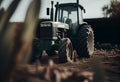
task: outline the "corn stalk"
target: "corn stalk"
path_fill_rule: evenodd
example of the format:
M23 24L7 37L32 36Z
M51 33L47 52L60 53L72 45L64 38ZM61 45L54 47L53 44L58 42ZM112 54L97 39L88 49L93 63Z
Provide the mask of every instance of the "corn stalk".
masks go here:
M11 62L10 59L11 58L10 55L12 43L12 37L13 37L11 33L12 33L14 29L9 27L8 24L9 20L16 8L19 2L19 0L14 0L9 7L6 12L3 13L1 18L0 21L0 64L1 68L0 72L1 70L0 74L1 78L0 76L0 81L3 82L4 82L4 81L6 78L6 76L7 78L12 64L9 62Z
M22 32L20 32L21 34L16 33L16 29L18 29L19 28L15 25L11 25L10 27L9 22L9 20L13 14L16 8L20 1L21 0L14 0L11 4L7 10L3 15L2 13L2 17L0 19L0 67L1 65L0 74L0 82L5 82L6 79L7 81L8 82L13 82L13 80L8 80L8 78L10 78L12 74L13 69L17 66L16 65L20 64L24 64L28 63L30 56L31 47L33 36L34 38L34 33L38 18L40 7L40 0L33 0L30 5L28 10L27 13L25 20L24 27L20 27L23 29L19 30ZM17 40L15 40L15 37L17 37ZM20 44L17 44L18 43Z
M40 7L40 0L33 0L30 5L27 12L25 19L24 28L22 30L21 39L20 37L21 43L21 45L19 50L18 51L17 56L17 60L15 60L21 64L27 64L28 63L31 56L30 55L32 42L34 35L36 27L38 20L39 13Z

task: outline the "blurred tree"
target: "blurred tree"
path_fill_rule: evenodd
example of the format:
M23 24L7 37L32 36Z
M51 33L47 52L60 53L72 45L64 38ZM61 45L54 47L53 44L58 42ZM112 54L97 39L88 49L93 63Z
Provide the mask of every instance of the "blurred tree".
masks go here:
M104 16L110 18L108 17L113 18L120 18L120 1L116 0L111 0L110 4L106 5L104 5L102 9Z

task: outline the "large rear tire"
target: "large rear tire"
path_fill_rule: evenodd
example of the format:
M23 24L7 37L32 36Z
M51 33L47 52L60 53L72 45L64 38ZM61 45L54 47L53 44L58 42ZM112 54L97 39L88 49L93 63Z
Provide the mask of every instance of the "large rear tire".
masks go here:
M80 29L78 35L76 42L77 40L76 45L77 46L76 49L77 52L79 57L81 58L85 57L83 58L88 58L89 57L93 54L94 50L94 33L92 29L89 25L83 25Z
M75 59L73 55L73 47L71 42L69 38L65 38L61 40L58 53L59 57L59 62L63 63L71 61L74 61Z

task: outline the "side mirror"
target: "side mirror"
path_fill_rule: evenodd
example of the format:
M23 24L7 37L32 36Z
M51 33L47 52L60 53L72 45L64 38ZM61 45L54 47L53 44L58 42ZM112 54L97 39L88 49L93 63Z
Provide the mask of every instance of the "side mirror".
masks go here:
M86 11L87 10L83 9L83 12L86 13Z
M50 15L50 8L47 8L46 10L46 14L49 15Z

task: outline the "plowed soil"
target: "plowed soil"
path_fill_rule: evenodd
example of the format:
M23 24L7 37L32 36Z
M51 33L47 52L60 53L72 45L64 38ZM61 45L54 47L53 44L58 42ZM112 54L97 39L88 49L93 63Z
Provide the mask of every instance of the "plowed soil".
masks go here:
M52 57L44 56L41 62L38 61L33 65L22 66L16 69L14 76L16 82L120 82L120 50L118 49L104 50L100 49L96 49L92 57L91 58L83 59L77 59L77 61L76 62L58 63L57 60L57 56ZM54 63L51 61L49 61L50 59L54 61Z

